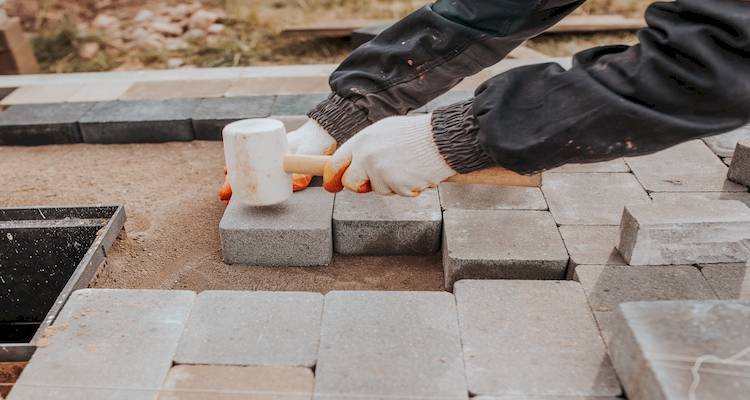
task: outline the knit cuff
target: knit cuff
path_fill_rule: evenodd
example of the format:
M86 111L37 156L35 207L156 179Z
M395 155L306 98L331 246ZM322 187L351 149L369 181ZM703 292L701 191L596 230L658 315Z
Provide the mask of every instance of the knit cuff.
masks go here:
M478 136L479 127L473 112L473 98L464 102L457 103L446 107L440 108L433 112L432 119L433 137L439 151L451 168L461 174L496 166L496 162L486 153L479 143Z
M326 131L330 135L335 138L338 144L342 144L357 133L372 123L368 118L366 112L358 107L350 100L333 93L325 100L320 103L306 115L312 119L318 122Z

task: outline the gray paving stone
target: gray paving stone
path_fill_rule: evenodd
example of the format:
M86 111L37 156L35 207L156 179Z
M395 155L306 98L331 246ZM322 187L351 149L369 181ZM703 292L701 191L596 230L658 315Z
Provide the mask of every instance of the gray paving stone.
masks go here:
M750 300L750 267L743 263L730 263L728 264L721 264L701 265L701 272L717 295L719 299L726 300L735 299Z
M67 101L81 89L81 84L58 84L48 84L42 85L36 84L29 86L25 86L19 87L11 93L6 96L0 101L0 105L27 104L44 104L61 103Z
M471 399L480 400L622 400L622 397L612 397L590 396L519 396L512 395L508 396L480 396L474 397Z
M440 250L442 222L442 214L437 190L430 188L417 197L383 196L375 193L359 194L348 191L337 193L335 198L332 223L335 252L348 255L421 255L432 254Z
M219 97L223 96L232 85L234 80L228 79L192 79L188 80L146 81L133 83L129 88L120 98L122 100L160 100L182 98L198 98Z
M574 225L564 225L559 227L560 233L570 256L570 262L568 270L568 274L572 274L576 267L580 265L626 265L625 261L615 247L619 238L619 226L596 226Z
M303 94L299 95L281 95L277 97L272 109L271 114L276 115L294 116L297 115L307 115L308 112L329 96L326 94Z
M194 292L182 291L95 289L86 289L75 292L68 301L39 347L13 389L9 400L82 399L132 400L154 398L169 371L177 344L195 297Z
M456 283L455 291L467 378L470 392L475 395L502 396L506 395L525 396L588 396L614 397L620 394L620 386L613 370L581 287L576 281L477 281L465 280Z
M323 296L317 293L277 292L204 291L198 295L178 347L174 360L179 364L263 365L312 367L316 362L323 305Z
M275 96L249 96L251 97L213 98L209 98L203 99L194 111L192 115L192 122L196 140L222 140L222 131L225 125L238 120L250 118L265 118L269 116L271 112L271 108L275 100Z
M728 170L728 179L746 186L750 186L750 139L739 140Z
M617 247L629 265L666 265L708 263L745 262L750 258L750 248L747 243L750 239L750 208L741 202L733 200L718 200L716 201L699 201L679 203L660 203L626 206L620 228L620 238Z
M750 366L747 362L750 331L750 301L664 301L660 302L642 302L621 304L616 321L616 332L609 347L614 366L630 400L660 400L695 399L708 400L745 399L750 388L750 379L745 379L750 373Z
M750 139L750 125L746 125L729 132L703 138L703 140L714 153L721 157L732 157L738 141L744 139Z
M474 97L473 91L463 90L451 90L429 102L425 105L427 112L432 112L439 108L455 104L456 103L465 101Z
M67 99L68 102L90 102L113 101L119 99L128 89L133 83L129 81L108 81L105 83L100 82L81 84L80 89Z
M692 140L653 154L625 159L642 185L650 192L691 192L744 191L748 189L727 180L727 168L719 158L700 140Z
M654 202L666 202L676 204L687 202L703 202L713 200L736 200L750 206L750 193L746 192L655 192L650 194Z
M554 221L548 212L541 211L471 210L448 209L444 213L443 248L443 263L446 288L450 289L457 280L464 279L563 279L568 261L568 255Z
M727 157L722 159L724 163L728 166L731 166L732 161L732 157Z
M586 265L577 267L574 280L580 281L606 343L608 343L613 333L613 323L617 306L621 303L637 301L682 300L714 300L716 296L698 269L692 266L656 266L642 267L620 266L603 266Z
M515 187L499 187L492 185L481 185L445 182L439 185L440 202L443 209L455 208L460 209L491 210L547 210L547 204L539 188Z
M599 173L555 173L544 175L542 190L547 201L551 212L557 223L561 225L615 225L619 224L624 206L630 204L649 203L650 199L639 183L631 174L616 173L611 174Z
M118 143L134 143L180 141L189 141L194 139L191 117L201 99L172 99L168 100L117 101L98 103L79 120L80 127L84 142L89 143L109 144Z
M94 103L85 103L63 104L23 104L11 106L4 111L0 112L0 145L35 145L80 143L82 138L77 121L92 107Z
M237 366L215 365L177 365L171 369L159 395L158 400L278 400L311 400L314 384L314 377L311 369L299 367Z
M630 169L622 158L618 158L610 161L581 164L577 164L573 163L564 165L554 169L547 171L547 173L625 173L630 172Z
M299 128L306 123L310 119L305 115L286 116L284 115L271 115L269 118L275 119L281 121L284 125L287 132L290 132Z
M324 310L319 358L316 371L315 399L412 399L421 398L468 399L456 313L456 305L452 295L442 292L333 292L326 294Z
M334 195L316 187L295 193L285 202L274 206L258 207L249 207L236 202L230 202L224 213L219 226L225 263L264 266L303 266L326 265L331 262L333 250L331 221L333 208Z

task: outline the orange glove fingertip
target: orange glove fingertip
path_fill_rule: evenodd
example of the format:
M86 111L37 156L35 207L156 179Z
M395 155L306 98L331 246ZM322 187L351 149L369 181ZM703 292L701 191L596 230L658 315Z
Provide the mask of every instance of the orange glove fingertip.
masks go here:
M351 164L351 160L347 160L337 171L330 161L326 163L324 170L324 181L323 186L326 191L333 193L339 192L343 190L344 188L342 181L342 178L350 164Z
M308 187L313 177L309 175L293 174L292 177L292 183L293 191L299 191L303 190Z

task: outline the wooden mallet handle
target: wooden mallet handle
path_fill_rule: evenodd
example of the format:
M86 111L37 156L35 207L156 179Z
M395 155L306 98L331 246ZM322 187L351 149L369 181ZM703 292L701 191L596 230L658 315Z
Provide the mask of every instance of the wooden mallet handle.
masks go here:
M473 184L486 184L500 186L509 186L540 187L542 182L541 174L537 174L528 176L519 174L509 170L499 167L493 167L466 174L460 174L450 177L445 181ZM284 170L288 173L293 173L317 176L322 176L326 162L330 160L331 156L309 155L302 155L286 154L284 160Z

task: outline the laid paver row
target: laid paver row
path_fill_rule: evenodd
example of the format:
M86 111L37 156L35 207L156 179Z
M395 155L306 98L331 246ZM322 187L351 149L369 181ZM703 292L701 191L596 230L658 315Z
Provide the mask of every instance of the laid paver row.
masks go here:
M307 119L304 115L311 107L324 99L326 95L302 95L298 96L254 96L227 98L193 98L158 100L112 101L94 102L33 104L12 105L0 113L0 145L34 145L76 143L120 143L204 140L221 140L221 131L226 124L239 119L268 117L272 116L285 122L289 130L297 128Z
M506 395L617 396L621 391L578 282L488 281L464 281L457 285L456 296L443 292L331 292L325 296L314 293L206 291L196 297L192 292L144 290L92 289L75 292L47 339L47 345L39 348L11 394L10 400L86 398L117 399L153 398L161 386L166 389L162 399L193 399L199 391L280 390L272 385L279 379L296 379L295 389L310 391L311 374L302 371L315 365L314 398L468 398L469 394L496 396ZM230 383L224 373L237 377L256 372L269 378ZM212 371L211 365L221 365L221 370ZM231 367L253 367L244 371Z

